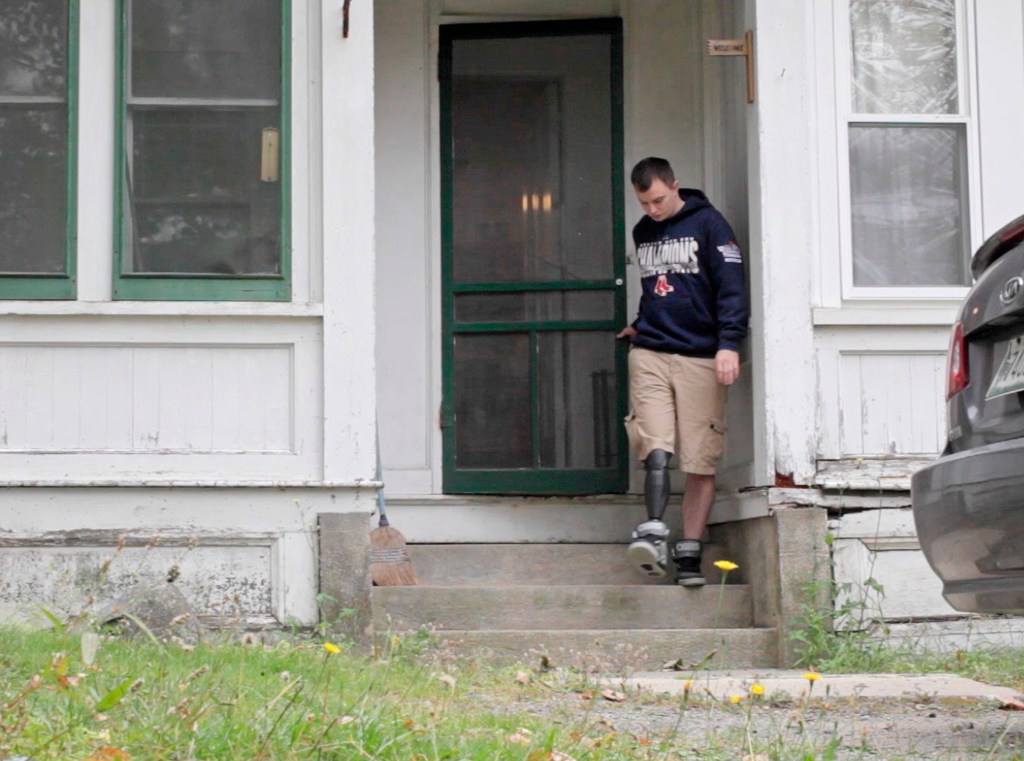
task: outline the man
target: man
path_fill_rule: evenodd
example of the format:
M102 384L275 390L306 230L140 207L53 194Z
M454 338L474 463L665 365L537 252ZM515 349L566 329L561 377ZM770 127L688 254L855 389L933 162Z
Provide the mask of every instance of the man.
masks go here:
M636 527L627 556L644 574L665 576L670 553L677 585L697 587L706 583L701 570L701 542L714 499L716 468L723 449L724 415L728 387L739 377L739 349L747 331L749 309L741 255L729 224L700 190L680 189L670 163L652 156L637 163L630 178L644 214L632 232L642 281L642 292L637 319L616 336L632 342L628 360L631 408L626 424L631 446L637 451L645 469L645 502L648 519ZM669 464L678 439L680 446L680 468L687 474L682 507L682 536L669 547L669 530L662 520L670 495Z

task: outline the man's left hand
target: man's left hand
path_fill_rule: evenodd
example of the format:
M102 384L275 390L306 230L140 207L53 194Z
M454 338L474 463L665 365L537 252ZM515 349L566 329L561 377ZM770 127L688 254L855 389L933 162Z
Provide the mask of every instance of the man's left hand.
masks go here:
M736 381L739 375L740 363L739 353L735 350L721 349L716 352L715 361L716 375L718 382L724 385L730 385Z

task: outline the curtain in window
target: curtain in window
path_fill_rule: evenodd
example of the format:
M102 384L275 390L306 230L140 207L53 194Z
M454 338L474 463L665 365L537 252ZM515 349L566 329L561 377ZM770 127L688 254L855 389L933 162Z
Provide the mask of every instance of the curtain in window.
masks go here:
M955 286L969 283L966 151L966 128L962 116L958 83L956 0L851 0L851 108L855 114L849 126L849 144L854 285L864 287ZM866 115L885 117L871 122Z

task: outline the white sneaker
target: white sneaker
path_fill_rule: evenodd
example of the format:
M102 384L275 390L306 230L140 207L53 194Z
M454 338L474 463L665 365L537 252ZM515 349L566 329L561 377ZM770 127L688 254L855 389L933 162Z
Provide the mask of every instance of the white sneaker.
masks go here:
M648 520L638 525L633 534L634 541L630 544L627 550L627 557L631 563L639 569L641 573L653 577L661 577L666 575L667 557L667 539L669 531L666 525L660 520Z

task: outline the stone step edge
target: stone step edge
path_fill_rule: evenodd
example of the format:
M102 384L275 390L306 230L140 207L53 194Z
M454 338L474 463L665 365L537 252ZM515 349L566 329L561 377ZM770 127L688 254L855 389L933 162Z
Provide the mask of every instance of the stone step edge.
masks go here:
M775 666L778 631L770 627L752 627L736 629L649 630L645 629L612 630L429 630L428 635L437 647L465 655L488 655L497 664L527 666L532 663L545 667L605 667L632 668L644 665L650 671L672 664L674 668L664 673L676 673L681 680L714 668L769 668ZM379 650L396 645L395 638L407 632L379 631L374 635ZM420 636L418 630L409 630L407 634Z

